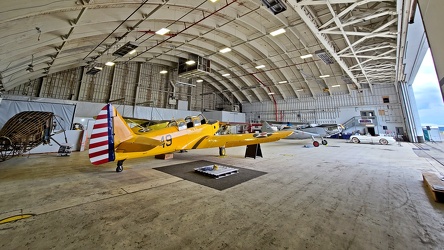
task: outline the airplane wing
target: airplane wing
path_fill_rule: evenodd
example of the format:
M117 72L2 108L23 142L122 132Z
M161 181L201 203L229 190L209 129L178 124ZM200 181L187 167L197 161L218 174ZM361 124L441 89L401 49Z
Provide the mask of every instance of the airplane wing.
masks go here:
M204 138L198 143L192 147L196 149L200 148L221 147L233 147L240 146L257 144L276 141L286 137L293 133L293 131L276 131L278 132L268 133L266 132L260 133L236 134L214 135Z

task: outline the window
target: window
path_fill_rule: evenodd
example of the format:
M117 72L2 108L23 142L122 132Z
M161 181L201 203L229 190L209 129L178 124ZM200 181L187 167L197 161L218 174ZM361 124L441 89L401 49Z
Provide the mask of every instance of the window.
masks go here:
M383 103L390 103L389 98L388 96L384 96L382 97L383 99Z

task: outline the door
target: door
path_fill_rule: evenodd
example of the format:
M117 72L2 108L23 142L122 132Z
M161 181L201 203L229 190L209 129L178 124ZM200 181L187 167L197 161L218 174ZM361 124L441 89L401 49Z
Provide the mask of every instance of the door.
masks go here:
M371 136L375 136L375 128L373 127L367 127L368 132Z

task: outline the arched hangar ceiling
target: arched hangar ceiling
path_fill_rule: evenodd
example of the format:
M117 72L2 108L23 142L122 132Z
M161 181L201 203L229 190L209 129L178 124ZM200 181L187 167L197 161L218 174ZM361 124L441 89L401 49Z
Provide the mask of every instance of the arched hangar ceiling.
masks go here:
M24 1L1 0L0 5L0 67L2 88L9 90L28 81L66 69L113 61L117 63L134 62L151 62L176 68L179 58L187 58L192 53L211 61L211 73L200 77L219 91L232 93L240 103L329 95L348 94L352 89L369 88L377 84L392 84L396 83L397 45L401 35L398 31L397 1L355 0L281 0L287 9L275 15L265 3L275 4L278 0L192 0L137 1L133 0L86 0L52 1L46 0ZM136 54L115 57L111 54L127 42L135 42L138 46ZM169 28L169 32L164 35L154 33L162 28ZM283 28L284 33L274 36L269 33ZM230 52L224 53L218 52L224 48L231 48ZM257 70L258 65L266 66ZM312 54L312 57L300 57Z

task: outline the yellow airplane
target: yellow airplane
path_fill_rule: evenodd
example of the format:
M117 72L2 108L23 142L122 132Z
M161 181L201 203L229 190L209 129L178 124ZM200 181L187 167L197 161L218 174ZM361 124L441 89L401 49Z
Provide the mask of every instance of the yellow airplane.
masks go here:
M286 137L290 135L293 131L278 131L271 133L266 132L251 134L221 134L219 121L209 121L203 115L186 117L185 119L179 119L170 121L166 127L147 131L135 131L131 129L122 117L111 104L107 104L100 112L94 125L90 140L89 151L89 157L92 164L97 165L113 161L117 161L116 173L123 171L123 162L128 159L172 153L176 151L207 148L219 147L219 155L224 156L226 153L225 148L232 147L250 145L275 141Z

